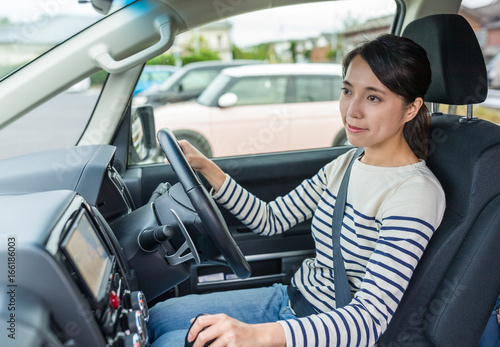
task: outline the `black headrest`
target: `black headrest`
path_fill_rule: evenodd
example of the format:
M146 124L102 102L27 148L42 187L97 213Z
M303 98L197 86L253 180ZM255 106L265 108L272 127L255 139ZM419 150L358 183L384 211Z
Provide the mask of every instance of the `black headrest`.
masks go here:
M469 24L462 16L454 14L440 14L426 17L416 20L407 25L402 36L412 39L426 50L431 65L432 75L432 80L424 101L454 105L463 105L483 102L486 98L488 89L487 82L487 73L483 55L475 34Z

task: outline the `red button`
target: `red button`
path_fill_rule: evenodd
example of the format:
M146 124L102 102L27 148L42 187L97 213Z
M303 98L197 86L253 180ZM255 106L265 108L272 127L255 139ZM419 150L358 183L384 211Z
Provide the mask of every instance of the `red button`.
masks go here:
M113 308L116 309L120 306L120 299L115 291L111 291L109 295L110 299L110 302Z

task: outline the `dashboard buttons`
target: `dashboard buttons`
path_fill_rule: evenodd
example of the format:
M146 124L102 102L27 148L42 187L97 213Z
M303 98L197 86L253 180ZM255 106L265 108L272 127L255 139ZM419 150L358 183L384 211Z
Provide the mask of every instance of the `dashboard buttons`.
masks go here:
M123 295L123 306L127 309L131 311L140 311L142 315L145 322L149 321L149 314L147 302L145 295L142 291L137 291L131 292L126 290Z
M138 334L141 339L141 342L147 342L148 339L146 322L145 322L141 312L139 311L131 311L133 312L129 312L127 316L128 328L130 335L137 334Z
M142 315L145 322L148 322L149 318L149 314L147 302L144 293L141 291L135 291L130 294L131 301L131 307L133 310L137 310L141 312Z

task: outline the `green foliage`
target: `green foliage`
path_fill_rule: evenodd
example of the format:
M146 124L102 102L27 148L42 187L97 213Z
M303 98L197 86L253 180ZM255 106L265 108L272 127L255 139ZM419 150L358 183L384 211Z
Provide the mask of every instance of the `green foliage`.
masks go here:
M261 44L242 49L233 44L232 51L234 59L245 59L266 60L270 60L270 51L271 43L261 43Z
M102 86L104 83L108 75L107 71L101 70L90 76L91 82L91 86Z
M342 53L341 52L340 50L329 50L329 52L327 54L328 59L331 61L336 62L338 57L340 57Z
M218 53L207 49L200 49L199 55L194 53L188 56L181 57L182 63L184 65L185 65L192 62L203 61L215 60L219 60L219 56Z
M297 42L295 41L291 41L290 44L290 49L292 56L292 60L295 64L296 60L297 62L296 57L296 52Z
M162 54L153 58L147 62L147 65L175 65L175 59L173 55L174 54L164 54L166 53Z
M200 49L199 54L192 53L189 55L180 57L181 61L181 65L185 65L192 62L214 60L219 60L218 53L207 49ZM153 58L147 62L147 65L176 65L176 61L174 55L169 53L165 53L160 55Z

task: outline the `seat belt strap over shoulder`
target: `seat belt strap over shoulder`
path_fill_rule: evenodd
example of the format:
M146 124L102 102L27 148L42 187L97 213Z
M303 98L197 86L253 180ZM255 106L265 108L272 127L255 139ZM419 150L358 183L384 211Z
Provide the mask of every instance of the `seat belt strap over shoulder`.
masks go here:
M352 298L343 259L341 252L340 239L344 215L349 179L352 166L355 161L364 151L364 148L358 148L350 162L340 185L335 204L332 220L332 238L333 252L334 274L335 292L336 308L340 308L350 303Z

